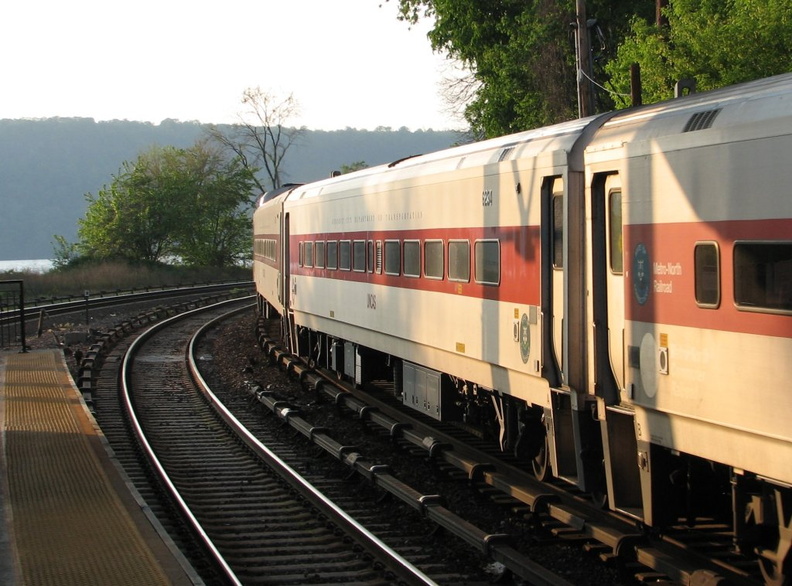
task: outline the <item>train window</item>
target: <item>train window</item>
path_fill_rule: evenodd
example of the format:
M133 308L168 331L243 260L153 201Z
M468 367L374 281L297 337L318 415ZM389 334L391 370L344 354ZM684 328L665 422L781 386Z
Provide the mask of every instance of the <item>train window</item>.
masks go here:
M420 242L417 240L404 241L403 249L404 259L404 275L410 277L420 277Z
M339 241L339 269L347 271L351 269L351 241L347 240Z
M390 275L399 275L401 266L401 255L400 242L397 240L385 240L385 274Z
M304 266L309 267L313 267L314 260L313 257L314 249L313 242L304 242Z
M298 265L300 266L304 266L304 242L299 242L298 247Z
M448 272L449 280L465 282L469 282L470 278L470 245L468 241L451 240L448 244Z
M383 245L382 241L378 240L376 242L376 249L375 270L376 274L381 274L383 266Z
M750 311L792 312L792 242L736 242L734 249L734 279L735 301L739 309Z
M609 195L609 217L610 239L609 253L610 255L610 267L612 272L618 274L623 274L622 217L622 195L621 191L612 191Z
M327 261L326 265L328 269L334 270L338 268L338 241L328 241L326 246L327 250Z
M365 272L366 268L366 242L363 240L356 240L353 244L353 270L357 272Z
M557 195L552 198L553 208L552 246L553 262L554 268L563 269L563 195Z
M317 241L315 244L315 268L324 268L325 264L325 241Z
M375 256L374 255L374 240L368 240L367 245L367 271L372 274L374 271Z
M474 247L475 281L478 283L490 285L499 285L500 279L500 245L498 240L481 240L475 242Z
M694 253L694 266L695 296L697 304L701 307L710 308L717 308L720 303L720 283L719 252L717 244L712 242L704 242L695 244Z
M444 249L442 240L428 240L424 242L424 274L427 278L434 279L442 279L444 271Z

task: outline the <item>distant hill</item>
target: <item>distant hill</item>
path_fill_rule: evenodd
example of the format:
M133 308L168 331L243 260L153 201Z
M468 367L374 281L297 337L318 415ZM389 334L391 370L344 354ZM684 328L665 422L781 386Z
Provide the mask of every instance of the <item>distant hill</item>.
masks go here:
M40 120L0 120L0 260L53 258L53 234L61 235L71 242L76 240L77 220L84 215L87 204L84 197L86 193L96 194L102 187L110 183L124 161L133 161L139 153L154 145L188 147L204 134L204 126L198 123L166 120L159 124L125 121L96 122L85 118L53 118ZM392 161L410 155L431 152L449 147L459 139L458 133L450 131L366 130L347 129L335 131L307 131L288 153L284 165L286 181L307 182L323 178L342 166L362 161L371 166Z

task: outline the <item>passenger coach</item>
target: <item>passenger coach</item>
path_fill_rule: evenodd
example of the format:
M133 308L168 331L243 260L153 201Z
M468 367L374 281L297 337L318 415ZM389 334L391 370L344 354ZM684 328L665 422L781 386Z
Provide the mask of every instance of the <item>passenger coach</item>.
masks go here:
M407 159L263 196L254 216L255 276L262 312L281 317L289 350L360 385L374 379L390 378L404 403L432 417L481 428L505 450L514 451L542 478L552 474L575 485L613 509L655 528L698 519L729 521L740 549L756 556L769 583L787 583L792 535L792 264L792 74L651 106L603 115Z

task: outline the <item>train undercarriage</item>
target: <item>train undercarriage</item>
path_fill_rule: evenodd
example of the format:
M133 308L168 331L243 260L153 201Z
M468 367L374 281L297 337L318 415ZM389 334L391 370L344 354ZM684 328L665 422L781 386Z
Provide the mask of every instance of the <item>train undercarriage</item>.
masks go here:
M596 402L577 403L576 397L559 389L551 390L551 408L540 407L467 381L307 328L289 328L284 325L283 332L291 351L313 365L336 373L338 377L361 387L372 381L387 381L404 404L437 420L456 423L511 454L540 480L559 478L578 487L600 505L626 514L649 534L660 535L668 528L717 523L733 530L733 551L756 559L766 584L776 586L792 585L792 487L780 485L750 473L635 439L633 417L623 411L607 409L605 418L598 414ZM274 312L262 301L260 308L264 316L274 317Z

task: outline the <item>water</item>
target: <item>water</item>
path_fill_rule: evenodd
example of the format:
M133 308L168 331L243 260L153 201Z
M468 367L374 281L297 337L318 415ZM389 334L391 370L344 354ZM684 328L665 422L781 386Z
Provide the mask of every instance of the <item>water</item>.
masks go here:
M31 260L0 260L0 273L11 271L30 271L38 273L43 273L53 269L54 261L50 259L33 259Z

